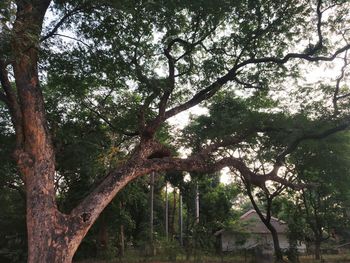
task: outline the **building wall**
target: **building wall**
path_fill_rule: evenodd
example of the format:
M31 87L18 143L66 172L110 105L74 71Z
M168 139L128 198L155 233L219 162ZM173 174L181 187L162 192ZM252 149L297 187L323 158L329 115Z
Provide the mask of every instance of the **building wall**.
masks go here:
M222 251L233 251L243 249L250 249L254 247L258 246L262 248L264 253L273 253L274 251L273 241L272 237L270 233L254 234L245 235L243 234L234 234L226 232L221 233L221 243ZM279 243L282 250L285 250L289 248L289 243L286 234L279 234ZM302 242L298 248L299 252L304 252L306 248L305 244Z

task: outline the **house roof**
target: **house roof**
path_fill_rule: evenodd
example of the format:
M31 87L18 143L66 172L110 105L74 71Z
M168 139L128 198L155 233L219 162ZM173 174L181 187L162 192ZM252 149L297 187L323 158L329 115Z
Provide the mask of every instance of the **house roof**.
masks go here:
M239 232L257 233L261 234L270 233L270 232L263 222L261 220L259 216L255 210L251 209L240 217L241 227L240 226ZM276 229L277 233L286 233L287 231L287 225L285 222L274 217L271 217L271 223L274 227ZM219 235L225 231L226 230L222 229L213 234L216 236Z
M242 229L244 232L257 233L270 233L270 232L263 222L261 220L259 216L255 210L251 209L240 217L240 220L243 224ZM274 227L276 229L277 233L286 233L287 231L287 226L285 222L274 217L271 217L271 223Z

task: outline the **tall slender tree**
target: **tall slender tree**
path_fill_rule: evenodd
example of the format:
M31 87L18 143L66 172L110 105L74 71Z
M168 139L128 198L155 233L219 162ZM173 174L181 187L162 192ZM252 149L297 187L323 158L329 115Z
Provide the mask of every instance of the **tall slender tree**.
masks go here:
M264 209L267 213L264 213L257 203L252 192L251 185L245 183L245 186L247 194L252 204L260 219L266 227L270 232L272 237L275 257L276 257L276 262L284 262L283 257L282 249L281 249L279 241L278 233L271 221L272 217L272 209L273 199L279 195L284 189L285 187L284 186L280 186L271 193L267 188L265 188L263 193L265 200L266 203Z

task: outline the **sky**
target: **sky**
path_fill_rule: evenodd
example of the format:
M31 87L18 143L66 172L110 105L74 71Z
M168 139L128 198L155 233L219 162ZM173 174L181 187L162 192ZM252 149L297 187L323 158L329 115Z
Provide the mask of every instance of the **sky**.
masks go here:
M305 72L304 79L301 83L307 85L318 83L335 83L336 79L340 74L340 70L343 65L343 58L339 58L329 63L322 63L321 65L311 64L307 64L304 69ZM196 116L208 113L208 110L202 106L199 105L194 107L175 116L169 119L168 122L170 124L174 127L174 131L178 131L184 128L189 122L191 116ZM228 169L224 169L222 172L221 181L224 183L228 183L232 181L232 177ZM47 13L46 25L48 25L55 17L52 12ZM185 157L190 154L189 150L183 148L181 151L181 157ZM69 31L65 30L66 31L59 31L59 33L69 36L74 38L74 34ZM64 41L68 43L75 40L71 39L63 38Z
M326 62L319 65L313 64L309 64L305 65L305 71L304 80L301 82L307 85L312 85L322 83L330 83L331 85L335 85L336 79L340 76L342 67L344 63L343 59L344 58L340 57L331 62ZM189 123L191 116L196 116L208 114L208 110L204 107L199 105L194 107L175 116L169 119L168 123L173 126L178 130L183 129ZM232 183L234 179L234 175L230 172L229 168L224 168L221 172L221 182L225 184ZM185 158L186 156L190 155L191 152L187 149L181 148L181 157ZM342 83L348 85L348 81L346 80Z

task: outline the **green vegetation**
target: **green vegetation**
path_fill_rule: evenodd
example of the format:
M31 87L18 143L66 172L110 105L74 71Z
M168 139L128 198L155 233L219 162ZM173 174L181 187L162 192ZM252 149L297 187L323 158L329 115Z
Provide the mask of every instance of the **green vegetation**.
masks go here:
M250 261L248 254L260 258L265 247L274 252L274 261L304 262L309 258L298 255L298 244L305 243L307 254L318 260L342 260L343 255L330 255L336 252L348 253L347 247L342 245L350 242L350 119L349 54L350 2L345 0L224 0L220 1L156 0L1 0L0 8L0 262L46 262L67 263L86 260L138 261L142 260L195 261ZM237 234L241 226L240 215L253 207L271 235L273 244L251 244L245 248L249 253L224 254L220 237L214 234L229 229ZM288 248L280 246L279 236L272 222L273 216L282 219L288 227ZM232 182L228 185L220 182L223 169ZM204 109L205 114L198 114L198 105Z

